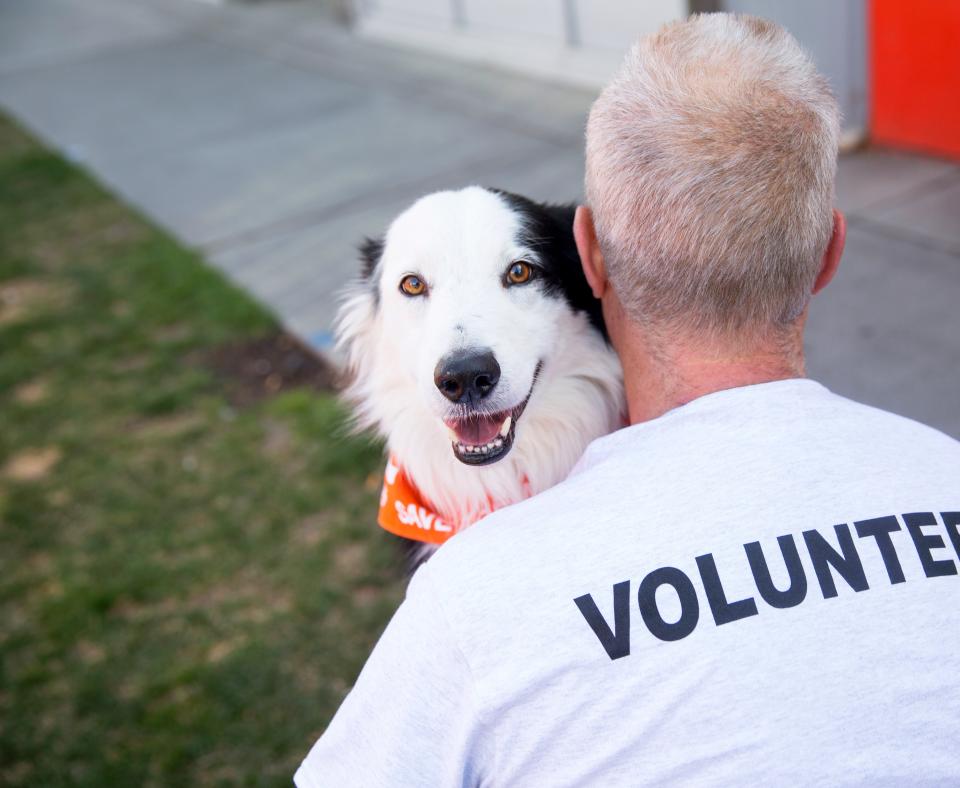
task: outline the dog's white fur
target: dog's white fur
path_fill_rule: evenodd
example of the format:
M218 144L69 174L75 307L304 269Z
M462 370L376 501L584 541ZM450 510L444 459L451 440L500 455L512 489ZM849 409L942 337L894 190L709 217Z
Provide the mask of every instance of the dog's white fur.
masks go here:
M499 195L478 186L461 190L440 192L422 198L393 221L386 235L383 256L370 281L358 281L349 288L337 320L338 345L345 354L352 381L344 394L354 405L358 426L379 431L419 490L448 522L469 524L492 501L501 506L519 501L563 480L591 440L621 426L624 412L622 372L616 355L583 312L574 312L563 298L548 295L536 284L504 288L503 274L514 260L539 261L537 251L517 245L520 218ZM513 449L501 461L482 467L464 465L454 456L444 419L453 409L434 384L434 368L442 357L459 348L492 349L501 367L501 378L485 408L490 412L516 407L534 387L525 411L518 422ZM410 299L399 291L400 279L414 272L429 286L429 295ZM539 361L543 364L535 386L532 381Z

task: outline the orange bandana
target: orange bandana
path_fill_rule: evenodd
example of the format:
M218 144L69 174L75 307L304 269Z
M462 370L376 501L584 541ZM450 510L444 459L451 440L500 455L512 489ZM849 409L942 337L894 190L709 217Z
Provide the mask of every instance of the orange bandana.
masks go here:
M493 511L493 505L478 513L466 523L452 523L442 518L424 498L406 474L395 457L391 455L386 466L378 516L379 525L391 533L412 540L435 544L442 544L459 530Z

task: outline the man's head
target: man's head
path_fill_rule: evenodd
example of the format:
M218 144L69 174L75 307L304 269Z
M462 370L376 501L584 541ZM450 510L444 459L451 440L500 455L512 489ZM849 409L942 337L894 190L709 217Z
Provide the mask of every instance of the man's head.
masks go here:
M843 242L843 219L832 210L840 114L827 83L795 40L778 25L752 17L710 13L672 24L636 43L619 72L592 106L586 134L586 194L590 211L581 210L576 222L578 245L595 294L616 302L614 321L622 320L660 336L678 333L719 340L792 334L802 321L811 293L826 284L836 267Z

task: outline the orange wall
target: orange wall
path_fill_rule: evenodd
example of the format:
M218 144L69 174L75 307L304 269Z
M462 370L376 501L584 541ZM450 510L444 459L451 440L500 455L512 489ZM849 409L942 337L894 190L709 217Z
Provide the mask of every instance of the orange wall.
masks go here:
M875 142L960 158L960 2L953 0L870 0L871 137Z

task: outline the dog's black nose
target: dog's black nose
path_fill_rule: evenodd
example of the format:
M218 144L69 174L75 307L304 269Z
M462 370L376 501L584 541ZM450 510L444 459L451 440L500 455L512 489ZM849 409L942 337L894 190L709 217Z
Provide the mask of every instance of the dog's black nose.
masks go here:
M455 403L477 401L488 395L495 388L500 376L500 367L493 353L487 350L479 351L470 350L451 354L441 359L435 369L435 385L446 398Z

